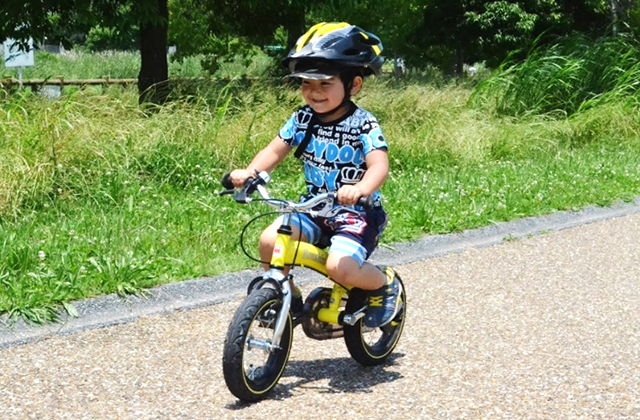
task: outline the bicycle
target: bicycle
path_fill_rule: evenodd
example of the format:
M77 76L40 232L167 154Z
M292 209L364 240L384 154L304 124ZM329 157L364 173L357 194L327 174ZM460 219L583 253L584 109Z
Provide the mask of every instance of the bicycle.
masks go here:
M296 213L303 212L322 217L329 217L343 211L354 211L336 204L337 193L324 193L302 202L297 202L271 198L266 187L271 178L266 172L260 172L248 180L242 189L235 191L227 173L221 182L225 188L220 194L233 194L236 202L244 204L254 201L261 201L277 209L283 216L271 258L269 270L249 283L246 297L236 311L228 328L223 351L223 372L226 385L233 395L241 400L251 402L265 399L282 376L292 347L293 329L301 324L305 334L312 339L323 340L343 337L351 357L361 365L372 366L384 363L397 345L405 323L406 295L401 279L392 271L402 286L401 308L393 320L382 328L367 328L362 320L367 309L367 295L364 290L345 287L335 282L332 288L318 287L306 297L301 313L294 313L292 306L292 274L284 274L285 267L299 266L311 269L328 277L325 265L328 253L324 249L292 238L291 222ZM251 257L244 248L243 237L247 228L257 217L246 224L241 234L241 246L246 255ZM358 203L365 207L372 205L365 199ZM256 192L261 196L258 200L250 196ZM378 267L388 271L389 267Z

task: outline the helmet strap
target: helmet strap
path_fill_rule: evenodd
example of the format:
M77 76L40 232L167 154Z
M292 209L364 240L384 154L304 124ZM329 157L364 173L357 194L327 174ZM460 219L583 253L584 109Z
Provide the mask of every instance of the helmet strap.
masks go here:
M311 140L313 127L316 123L320 122L321 118L324 117L329 116L345 106L354 106L350 100L350 98L345 98L342 103L332 110L327 112L321 113L313 113L309 122L303 139L294 152L294 156L299 160L306 149Z

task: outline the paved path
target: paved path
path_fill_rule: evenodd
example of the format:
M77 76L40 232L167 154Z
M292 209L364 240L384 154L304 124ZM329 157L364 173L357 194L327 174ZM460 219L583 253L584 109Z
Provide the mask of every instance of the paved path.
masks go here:
M0 407L3 419L246 419L301 418L444 419L640 419L640 213L620 217L479 248L470 242L466 251L398 265L409 295L409 312L405 332L389 365L365 369L352 362L342 341L316 342L297 329L290 363L272 399L253 405L240 404L225 390L220 361L226 327L238 303L237 299L190 310L139 317L125 324L58 335L0 349ZM308 282L306 291L316 286Z

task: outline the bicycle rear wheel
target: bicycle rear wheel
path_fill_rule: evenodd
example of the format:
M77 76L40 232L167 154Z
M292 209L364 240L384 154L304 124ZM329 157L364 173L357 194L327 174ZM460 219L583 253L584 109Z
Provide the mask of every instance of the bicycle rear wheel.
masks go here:
M396 273L396 280L400 282L402 286L401 303L402 307L394 319L388 324L379 328L369 328L364 325L363 319L360 319L354 326L344 325L344 337L347 348L353 359L362 365L367 366L372 366L382 364L389 356L395 348L399 340L405 323L406 307L406 295L404 285L399 277ZM349 298L346 307L346 313L352 313L363 307L367 301L367 294L362 290L358 289L354 289L349 292Z
M288 314L283 334L278 348L273 348L272 341L276 321L281 309L281 304L278 293L275 289L265 288L256 290L247 297L237 310L229 326L224 346L223 363L223 372L226 384L233 395L244 401L257 401L265 398L277 383L281 376L288 360L292 343L292 333L293 327L291 315Z

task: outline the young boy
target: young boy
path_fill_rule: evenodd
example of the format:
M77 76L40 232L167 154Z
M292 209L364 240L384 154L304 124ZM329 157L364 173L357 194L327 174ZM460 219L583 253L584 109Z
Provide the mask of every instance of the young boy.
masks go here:
M399 311L400 285L391 269L384 273L366 261L375 248L387 221L379 191L388 174L387 144L375 117L352 102L351 97L360 91L365 76L380 73L383 59L380 55L383 47L377 37L347 23L323 23L314 26L297 41L296 45L283 62L290 70L290 77L302 79L301 93L307 105L296 110L274 139L256 155L246 169L233 170L230 175L235 187L241 188L249 177L253 177L256 171L271 171L285 158L294 147L306 142L295 154L303 161L308 196L336 190L340 205L353 207L353 212L344 212L326 220L303 215L298 226L294 226L294 237L316 244L324 234L332 238L326 265L331 278L341 284L369 291L368 308L363 322L369 327L381 327L389 323ZM263 262L270 260L279 224L277 220L263 232L260 239L260 255ZM370 210L355 206L360 197L373 195L375 205Z

